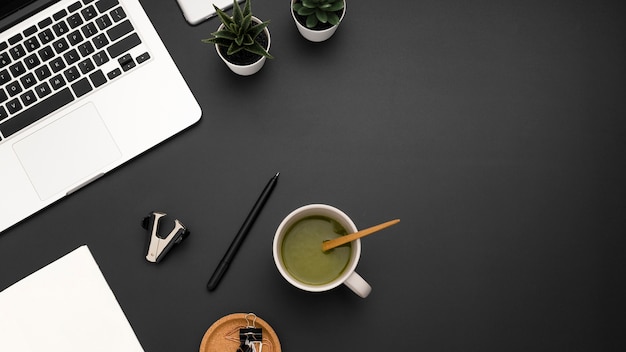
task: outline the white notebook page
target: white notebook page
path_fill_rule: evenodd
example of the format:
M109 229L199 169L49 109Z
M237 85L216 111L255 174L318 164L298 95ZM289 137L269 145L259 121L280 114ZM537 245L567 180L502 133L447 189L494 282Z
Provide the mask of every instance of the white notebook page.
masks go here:
M87 246L82 246L61 258L23 279L0 293L0 351L23 352L45 351L50 352L113 352L144 352L135 334Z

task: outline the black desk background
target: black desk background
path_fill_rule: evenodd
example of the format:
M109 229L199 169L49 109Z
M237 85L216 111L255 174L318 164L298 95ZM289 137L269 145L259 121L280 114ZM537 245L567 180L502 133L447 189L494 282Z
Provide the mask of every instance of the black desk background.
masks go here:
M559 1L551 2L350 0L344 22L330 41L313 45L299 36L289 13L288 1L254 0L253 11L260 19L271 19L272 52L276 57L255 76L244 78L232 75L210 47L199 42L217 27L216 18L193 28L185 23L175 1L141 1L205 112L200 123L88 187L0 235L0 290L80 245L88 244L146 351L196 351L205 330L217 319L232 312L255 312L275 327L285 351L388 351L397 350L432 351L625 350L625 317L626 141L626 26L623 1ZM294 208L317 201L343 208L361 228L399 217L402 223L365 240L358 272L374 287L371 296L361 300L344 286L323 295L304 293L288 285L275 270L271 254L272 235L282 218ZM150 210L162 210L180 218L192 231L191 237L157 266L143 260L147 235L138 223ZM207 293L204 285L265 183L277 170L281 172L280 182L222 283L214 293Z

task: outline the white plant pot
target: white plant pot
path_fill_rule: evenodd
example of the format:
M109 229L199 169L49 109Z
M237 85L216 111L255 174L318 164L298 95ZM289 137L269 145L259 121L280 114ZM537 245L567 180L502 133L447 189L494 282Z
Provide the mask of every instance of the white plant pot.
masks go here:
M231 62L226 59L219 50L219 46L215 43L215 48L219 56L230 69L235 73L244 76L248 76L253 74L259 71L263 66L266 60L266 56L262 56L259 60L251 64L247 65L238 65ZM269 31L265 26L264 31L268 39L268 43L266 49L269 53L271 43L271 39ZM252 20L257 23L262 23L262 21L252 15ZM224 24L221 24L218 29L218 31L224 28Z
M291 0L291 6L290 10L294 21L301 35L308 40L314 42L321 42L326 40L330 38L335 32L345 15L346 11L346 0L344 0L344 8L338 24L330 28L323 30L313 30L308 28L300 23L297 19L293 10L293 4L296 0Z

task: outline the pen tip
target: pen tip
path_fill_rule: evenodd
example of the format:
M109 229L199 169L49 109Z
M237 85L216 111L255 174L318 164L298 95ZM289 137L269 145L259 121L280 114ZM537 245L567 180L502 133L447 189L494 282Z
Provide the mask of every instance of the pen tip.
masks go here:
M280 175L280 171L279 173L278 171L274 177L278 177Z

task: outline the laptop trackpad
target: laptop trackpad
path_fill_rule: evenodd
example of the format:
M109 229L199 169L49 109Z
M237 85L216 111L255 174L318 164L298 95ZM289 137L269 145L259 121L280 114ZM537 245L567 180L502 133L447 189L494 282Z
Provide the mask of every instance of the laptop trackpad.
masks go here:
M88 103L19 141L14 144L13 148L36 190L40 198L44 200L62 191L67 192L69 188L98 175L100 170L120 157L121 153L100 116L93 103Z

